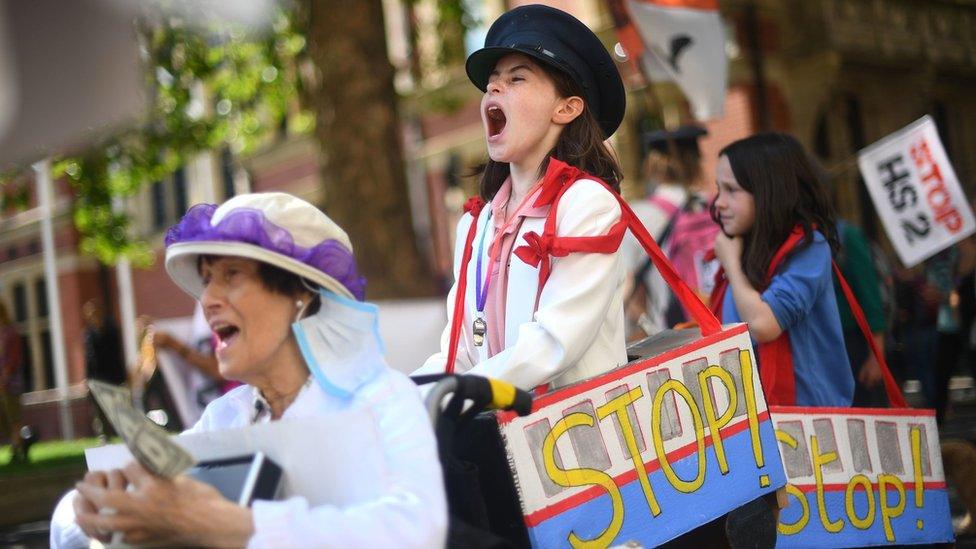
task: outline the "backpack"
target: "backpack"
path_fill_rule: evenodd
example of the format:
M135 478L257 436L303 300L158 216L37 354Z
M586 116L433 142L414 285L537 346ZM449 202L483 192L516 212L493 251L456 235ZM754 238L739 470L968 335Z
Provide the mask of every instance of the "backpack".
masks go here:
M702 299L707 299L714 285L714 277L720 263L715 259L706 260L706 255L713 249L716 236L720 229L717 223L712 219L708 203L696 195L691 195L676 215L669 235L666 241L662 238L662 245L674 267L683 280L697 292Z
M672 205L664 199L650 199L665 212L673 212L667 225L658 238L659 244L671 261L680 277L695 291L702 300L707 300L714 285L714 278L720 264L714 257L705 259L713 249L716 235L720 229L711 216L707 202L695 195L690 195L680 207ZM664 322L666 326L673 326L689 319L688 315L673 296L669 294L664 313ZM661 289L648 287L645 276L652 264L649 259L635 275L637 287L650 294Z

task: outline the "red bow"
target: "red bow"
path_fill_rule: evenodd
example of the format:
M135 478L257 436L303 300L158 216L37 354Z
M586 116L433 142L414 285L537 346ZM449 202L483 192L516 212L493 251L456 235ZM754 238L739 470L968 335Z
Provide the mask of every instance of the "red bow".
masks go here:
M569 254L569 250L559 246L555 245L556 237L548 234L540 235L534 231L523 234L526 244L515 249L514 252L522 261L534 267L538 267L541 261L548 257L563 257Z
M485 205L485 201L481 197L476 195L469 198L465 203L463 207L463 211L472 215L476 220L478 217L482 209Z
M586 174L582 171L559 160L554 158L550 158L546 172L543 177L541 186L542 188L532 207L537 207L551 205L556 199L563 187L576 181Z

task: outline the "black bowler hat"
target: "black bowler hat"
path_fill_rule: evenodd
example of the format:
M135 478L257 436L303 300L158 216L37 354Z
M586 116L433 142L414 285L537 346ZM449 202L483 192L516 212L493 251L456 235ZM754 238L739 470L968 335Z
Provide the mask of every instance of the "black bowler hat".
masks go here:
M705 128L695 125L684 125L670 131L666 130L659 130L645 133L643 140L646 150L655 150L664 153L670 153L669 139L674 142L675 146L679 149L690 149L698 151L698 139L708 134Z
M467 58L466 71L471 81L482 91L486 90L490 74L501 57L511 53L521 53L565 72L582 88L587 107L593 112L606 137L612 135L622 121L625 107L625 92L620 75L612 59L597 36L584 24L568 13L543 5L529 5L516 8L504 14L493 23L487 34L484 48L474 52Z

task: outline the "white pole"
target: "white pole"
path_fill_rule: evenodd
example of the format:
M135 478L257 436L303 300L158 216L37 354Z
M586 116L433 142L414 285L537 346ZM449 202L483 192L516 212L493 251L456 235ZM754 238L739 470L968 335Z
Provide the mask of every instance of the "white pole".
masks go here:
M50 160L46 159L37 163L33 167L36 173L40 207L42 213L41 228L50 331L53 351L55 379L59 397L59 415L62 438L66 440L74 439L73 421L69 400L68 385L69 381L64 343L60 299L53 233L53 186L50 169Z
M131 264L129 260L123 257L117 262L116 269L123 344L124 357L127 368L131 373L138 367L139 355L135 325L136 318L133 289ZM124 207L120 198L115 198L113 202L113 209L118 212L122 211Z

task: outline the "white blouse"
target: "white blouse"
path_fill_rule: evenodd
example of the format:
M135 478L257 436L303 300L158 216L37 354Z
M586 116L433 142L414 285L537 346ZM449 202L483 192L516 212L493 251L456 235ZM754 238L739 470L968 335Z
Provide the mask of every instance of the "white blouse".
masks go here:
M315 383L307 384L283 414L282 420L322 416L340 410L368 409L373 413L383 444L378 447L362 448L362 453L379 452L387 469L376 473L389 478L386 492L375 500L348 507L325 505L313 507L302 497L293 497L284 501L255 501L252 506L254 534L247 547L442 547L446 541L447 507L434 433L416 386L403 374L387 368L378 375L357 389L351 399L328 394ZM186 432L203 432L249 425L255 420L255 389L241 385L208 405L199 422ZM71 502L76 492L72 491L62 498L51 520L51 547L88 547L89 541L75 523ZM327 444L342 444L341 440L330 439Z

